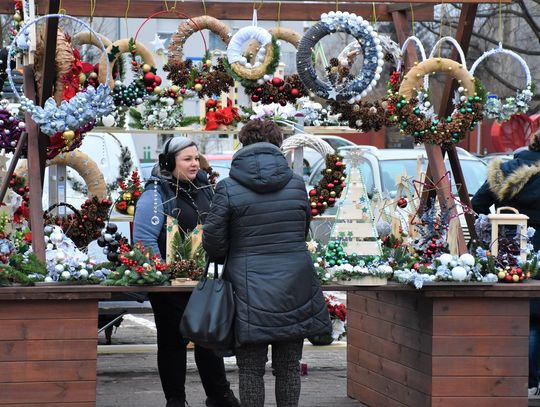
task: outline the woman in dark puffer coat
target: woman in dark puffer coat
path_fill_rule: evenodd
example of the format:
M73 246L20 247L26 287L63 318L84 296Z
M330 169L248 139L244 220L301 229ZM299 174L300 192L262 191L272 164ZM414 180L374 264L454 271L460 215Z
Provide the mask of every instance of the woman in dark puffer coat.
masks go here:
M309 227L310 213L307 195L302 178L291 171L280 149L283 133L273 121L252 120L243 127L238 138L244 147L234 155L229 177L218 183L212 205L204 226L203 245L212 260L225 263L224 277L234 285L236 303L236 320L235 331L237 344L236 355L239 372L240 399L243 407L258 407L264 405L264 375L268 346L272 344L272 365L276 379L276 399L278 407L293 407L298 405L300 393L300 363L304 337L331 333L331 324L318 279L305 241Z

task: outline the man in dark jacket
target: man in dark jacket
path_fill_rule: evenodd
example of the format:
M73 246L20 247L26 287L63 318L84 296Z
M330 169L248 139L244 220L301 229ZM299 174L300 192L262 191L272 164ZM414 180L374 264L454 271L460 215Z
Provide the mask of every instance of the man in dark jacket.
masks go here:
M239 368L239 384L241 404L246 407L264 406L264 374L268 345L272 343L272 366L276 380L276 398L278 406L297 406L300 393L300 373L299 369L304 337L331 332L330 320L316 273L305 242L310 220L310 209L303 179L292 172L279 148L282 141L281 130L273 121L252 120L242 128L238 140L245 146L234 155L229 177L218 183L212 205L204 226L203 245L210 258L225 263L224 278L232 282L235 291L236 307L236 319L235 332L238 345L236 355Z
M488 214L492 205L497 207L510 206L529 217L528 224L537 230L531 240L536 251L540 250L540 132L537 132L531 139L528 150L523 150L516 153L513 159L503 163L498 158L489 164L487 180L472 199L473 210L479 213ZM530 300L529 367L529 398L540 398L538 355L538 351L540 328L540 300Z

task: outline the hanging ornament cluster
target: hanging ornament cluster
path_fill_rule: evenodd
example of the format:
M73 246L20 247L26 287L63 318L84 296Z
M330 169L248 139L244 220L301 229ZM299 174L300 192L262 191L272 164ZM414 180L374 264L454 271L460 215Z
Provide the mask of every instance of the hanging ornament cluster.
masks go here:
M307 92L297 73L283 78L275 77L255 87L248 87L244 90L254 103L260 102L263 104L279 103L282 107L288 103L295 104L299 98L306 96Z
M24 21L23 0L13 0L14 6L14 11L13 18L10 25L8 29L9 38L9 42L13 42L17 38L16 48L12 49L14 54L22 54L28 52L29 46L29 32L24 32L22 37L18 35L21 29L24 25ZM29 7L29 3L25 2L27 7Z
M120 188L118 200L116 202L115 207L118 212L132 216L134 215L135 211L136 204L141 195L144 190L141 184L141 181L138 173L135 169L131 174L130 178L127 180L127 184L123 179L119 183L119 188Z
M118 232L118 228L116 224L112 223L107 223L106 228L101 231L101 236L97 238L97 243L99 247L103 248L103 253L107 256L107 260L115 265L120 265L120 262L118 258L121 245L127 245L127 240L122 234Z
M326 266L331 267L338 265L347 264L349 263L347 254L344 250L341 240L331 240L327 244L323 259Z
M212 63L211 55L206 53L201 63L195 63L190 59L181 62L171 61L162 68L169 72L167 77L179 90L183 97L188 97L196 95L200 98L218 96L223 92L227 93L230 87L234 86L234 81L225 68L224 62L223 58L218 58L216 64Z
M378 35L367 21L353 13L343 12L338 11L321 14L321 20L305 33L299 45L296 59L298 73L305 86L317 96L329 100L346 100L350 103L358 101L372 91L380 77L384 60L384 56ZM336 32L344 32L353 36L362 45L363 57L363 66L361 72L354 77L350 73L347 66L342 66L336 59L337 66L333 65L329 67L327 77L324 81L318 78L313 64L312 53L319 41L326 36Z
M57 204L50 208L45 215L45 223L60 226L66 235L80 248L86 248L90 242L98 238L101 234L101 229L105 226L105 222L108 217L108 212L113 202L107 199L100 199L95 196L86 200L81 206L79 211L71 205L64 203ZM58 206L67 206L74 212L65 216L53 215L50 211Z
M14 152L20 137L25 128L25 123L17 119L11 112L6 109L4 105L0 101L0 148L5 150L6 153L10 152Z
M128 40L120 40L109 46L108 59L110 64L114 64L125 49L129 52L131 59L131 69L134 79L130 84L126 85L120 80L115 80L112 94L115 105L128 107L141 104L146 95L154 93L159 94L161 91L162 78L156 73L155 63L150 55L148 50L141 44L131 38ZM98 76L102 81L102 71Z
M323 214L328 207L333 207L338 199L340 198L342 192L346 186L345 180L346 178L345 170L346 166L341 157L334 154L328 154L325 159L326 164L325 169L321 172L323 176L316 187L309 191L309 197L312 217Z

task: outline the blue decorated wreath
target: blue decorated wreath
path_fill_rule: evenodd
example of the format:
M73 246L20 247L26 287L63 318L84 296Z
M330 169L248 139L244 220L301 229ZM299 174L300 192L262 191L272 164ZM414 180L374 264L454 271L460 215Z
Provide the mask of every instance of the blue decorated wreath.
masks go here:
M64 101L58 106L52 97L45 102L44 107L36 106L34 102L25 96L19 94L12 78L11 59L19 36L24 35L30 26L42 20L52 18L65 18L76 22L84 26L87 30L94 32L88 24L74 17L63 14L48 14L30 21L24 25L15 37L9 47L7 66L6 70L10 84L14 93L20 100L21 106L32 115L32 118L40 128L43 133L52 136L59 132L75 131L114 111L114 105L108 84L101 84L96 88L89 85L85 92L80 92L68 101ZM95 36L104 54L105 48L100 38ZM107 78L110 70L111 65L107 64Z
M304 85L316 95L327 100L346 100L350 103L354 103L367 95L376 84L382 70L382 65L384 64L382 48L378 35L367 21L353 13L337 11L322 14L320 21L308 30L302 38L299 45L296 60L298 73ZM334 73L331 69L325 82L318 78L312 61L312 52L317 43L324 37L334 32L344 32L353 36L362 47L363 55L363 64L362 71L356 76L351 78L350 75L345 75L345 80L341 81L334 80Z

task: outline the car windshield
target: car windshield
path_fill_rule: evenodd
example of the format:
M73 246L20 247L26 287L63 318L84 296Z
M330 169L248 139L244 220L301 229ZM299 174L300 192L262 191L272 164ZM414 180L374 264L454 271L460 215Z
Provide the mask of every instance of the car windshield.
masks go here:
M414 176L416 173L417 159L412 160L389 160L379 161L383 190L389 192L391 196L395 195L396 177L405 173L410 176ZM469 195L474 195L486 179L487 173L487 166L479 160L469 160L461 159L460 163L468 191ZM452 188L454 193L457 194L458 186L454 185L456 181L452 180ZM449 161L445 161L445 165L448 171L450 168ZM425 172L427 160L423 165L423 169Z

